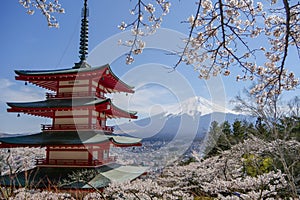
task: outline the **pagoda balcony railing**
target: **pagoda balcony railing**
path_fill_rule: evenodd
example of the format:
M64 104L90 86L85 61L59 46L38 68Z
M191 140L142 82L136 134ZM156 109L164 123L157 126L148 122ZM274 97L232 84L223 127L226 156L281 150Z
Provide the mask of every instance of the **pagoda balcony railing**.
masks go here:
M117 161L115 156L112 156L108 158L100 161L101 160L94 160L90 161L81 159L52 159L46 160L48 159L36 159L36 165L57 165L74 166L97 166L106 164Z
M46 99L64 98L68 98L85 97L93 97L104 98L104 93L92 91L93 92L83 91L81 92L71 92L55 93L46 93Z
M58 124L54 125L50 124L41 124L42 131L47 131L64 130L96 130L100 130L108 132L112 132L114 131L114 127L112 126L107 126L103 127L96 124L89 125L85 124Z

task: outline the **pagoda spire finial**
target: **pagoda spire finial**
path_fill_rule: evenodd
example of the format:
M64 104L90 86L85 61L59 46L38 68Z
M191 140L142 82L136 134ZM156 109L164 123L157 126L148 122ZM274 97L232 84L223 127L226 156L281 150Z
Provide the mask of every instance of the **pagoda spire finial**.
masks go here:
M81 28L80 37L80 41L79 54L80 62L75 64L74 68L86 68L91 66L87 64L86 60L88 52L88 18L89 12L87 4L87 0L84 0L84 6L82 10Z

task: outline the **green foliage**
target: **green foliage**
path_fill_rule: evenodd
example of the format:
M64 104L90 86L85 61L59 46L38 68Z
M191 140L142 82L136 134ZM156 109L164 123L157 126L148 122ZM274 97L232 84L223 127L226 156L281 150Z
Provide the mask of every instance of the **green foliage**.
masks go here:
M293 139L299 141L300 141L300 117L296 117L295 116L291 117L284 117L279 120L279 122L276 127L278 131L278 135L280 139L288 140Z
M98 171L94 169L92 170L80 169L77 171L72 172L72 174L68 174L68 178L67 179L63 179L58 185L60 187L67 185L87 184L89 181L97 175L100 173L96 172Z
M179 166L184 166L188 165L193 162L197 162L196 158L192 157L190 157L185 160L181 160L183 161L179 162Z
M213 121L211 124L209 132L210 134L214 134L214 136L216 136L220 133L221 129L218 123L219 122Z
M231 132L231 126L229 122L227 121L225 121L222 125L221 123L222 134L223 132L226 136L230 136Z
M270 172L272 169L273 171L273 159L270 157L262 157L252 154L244 154L243 157L244 167L243 171L244 169L245 174L250 176L255 177L262 174Z
M271 140L272 136L271 138L271 131L270 131L265 123L263 123L262 119L259 117L258 116L255 127L256 129L254 133L253 134L258 137L264 140L268 140L267 141Z
M208 134L212 135L211 136L211 143L215 142L214 143L214 147L206 154L206 157L215 156L213 155L218 155L221 151L228 150L234 145L237 144L247 138L247 135L252 131L253 133L253 124L243 121L235 120L231 127L230 122L226 121L220 125L216 122L215 121L211 123L210 129Z
M221 134L221 128L218 123L219 122L214 121L210 123L212 124L211 125L206 139L207 139L206 144L205 156L208 157L213 156L219 154L219 146L220 138L219 138Z
M235 120L232 126L233 128L233 134L234 138L239 140L243 138L245 131L244 127L242 126L242 122L238 120Z

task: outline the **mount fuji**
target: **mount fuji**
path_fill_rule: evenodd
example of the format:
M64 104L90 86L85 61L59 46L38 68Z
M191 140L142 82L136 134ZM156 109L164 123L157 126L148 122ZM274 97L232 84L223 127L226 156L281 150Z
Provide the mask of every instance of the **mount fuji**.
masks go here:
M188 99L180 103L166 107L168 111L165 115L171 115L175 116L186 114L192 116L199 115L199 114L203 116L204 115L210 114L214 112L227 113L237 114L237 113L225 107L212 102L202 97L198 96L196 96Z
M240 120L249 119L250 117L233 111L221 105L212 102L202 97L196 96L173 105L166 106L164 110L160 113L149 117L116 126L115 127L115 133L118 134L126 133L128 135L141 138L144 140L169 140L178 137L178 138L185 137L202 138L209 129L211 122L216 121L220 123L227 121L232 124L236 119Z

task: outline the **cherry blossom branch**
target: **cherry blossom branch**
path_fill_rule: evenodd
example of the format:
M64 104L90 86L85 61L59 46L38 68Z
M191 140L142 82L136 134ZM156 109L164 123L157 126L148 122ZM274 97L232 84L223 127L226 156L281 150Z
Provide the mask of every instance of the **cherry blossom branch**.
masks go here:
M58 28L59 26L59 24L54 15L54 13L56 13L60 14L65 12L65 10L60 5L58 0L51 1L47 2L47 0L32 0L34 1L28 0L19 0L19 2L23 7L27 9L27 14L32 15L35 13L35 10L40 10L43 16L44 15L45 16L49 27L53 27Z
M131 15L135 15L137 17L132 22L128 24L123 22L117 27L123 31L130 28L133 36L133 40L123 41L119 40L119 45L123 45L129 47L129 51L126 55L126 64L131 64L134 60L134 55L141 54L146 45L142 38L155 33L157 28L159 28L162 21L162 17L168 13L169 13L169 8L171 4L165 0L156 0L156 3L160 9L160 11L157 11L153 4L149 3L148 4L143 0L138 0L134 7L130 12ZM157 15L161 15L158 18Z
M200 13L201 5L202 0L199 0L197 9L194 20L193 17L189 20L193 20L189 33L189 35L184 48L181 55L180 56L179 60L177 62L174 67L175 70L181 62L183 62L184 55L187 53L188 47L191 41L194 28L196 27L195 25L198 19L199 13Z
M213 76L220 74L227 76L231 74L231 69L235 66L239 67L245 75L236 75L236 80L259 80L259 84L251 92L257 96L259 102L268 102L272 96L278 96L284 90L290 90L294 88L299 84L299 80L295 77L294 73L286 71L286 60L288 56L288 50L291 46L295 46L299 56L299 39L297 35L300 29L299 22L299 6L299 2L295 5L290 6L287 0L285 4L285 10L280 8L270 9L263 12L263 4L259 2L254 6L254 1L249 1L219 0L213 4L212 0L202 0L198 5L196 17L192 16L186 21L190 24L188 37L185 40L185 45L182 52L177 52L179 58L173 69L177 68L180 63L185 63L193 66L195 71L199 72L199 78L203 78L207 79ZM255 47L255 42L250 41L257 38L269 40L270 46L270 51L266 51L266 47ZM257 54L265 54L266 60L264 63L257 59ZM265 27L260 27L258 21L265 18ZM282 13L285 15L272 15L272 11ZM276 2L274 1L274 7Z
M284 70L285 62L286 59L288 54L289 41L290 35L290 10L288 0L283 0L286 17L286 21L285 41L285 46L284 48L282 61L280 67L280 72L278 76L279 86L279 90L280 90L282 86L281 83L282 75Z

